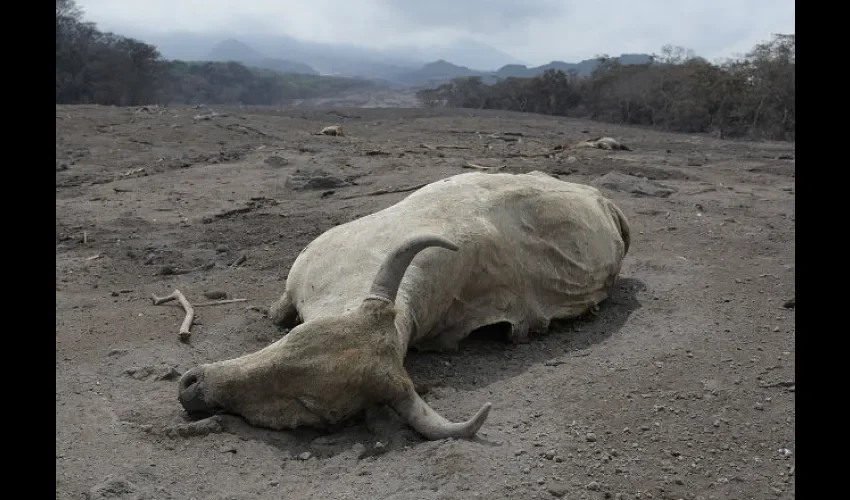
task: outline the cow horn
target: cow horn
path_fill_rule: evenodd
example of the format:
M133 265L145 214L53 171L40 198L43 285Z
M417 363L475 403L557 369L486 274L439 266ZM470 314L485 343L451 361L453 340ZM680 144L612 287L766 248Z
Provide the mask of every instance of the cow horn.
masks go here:
M370 292L370 296L379 298L394 302L402 279L410 263L417 254L428 247L438 247L454 251L458 250L458 246L442 237L425 235L415 237L407 241L390 254L381 265L373 282Z
M428 439L433 440L447 438L472 438L484 423L492 406L490 402L485 403L479 411L471 418L465 422L457 423L450 422L436 412L410 387L403 398L392 403L392 407L414 429Z

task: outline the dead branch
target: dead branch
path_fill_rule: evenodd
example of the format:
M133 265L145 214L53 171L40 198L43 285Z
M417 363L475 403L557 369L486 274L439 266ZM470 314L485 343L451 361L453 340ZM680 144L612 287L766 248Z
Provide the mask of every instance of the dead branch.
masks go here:
M194 307L203 307L220 305L225 304L236 303L247 302L248 299L242 298L236 299L226 299L213 301L194 304Z
M153 305L158 305L169 302L174 300L178 300L185 311L185 317L181 325L179 332L180 341L188 340L192 323L194 319L194 310L192 306L185 297L179 290L176 290L169 295L162 298L152 294Z
M492 139L500 139L506 142L522 142L520 137L504 134L492 134L485 136Z
M479 170L492 172L497 171L504 169L508 165L494 166L484 166L476 164L470 162L466 162L466 163L462 165L462 168L474 169Z
M424 143L423 142L420 146L430 150L447 149L472 149L468 146L450 145L436 145L436 146Z
M545 157L549 157L553 155L553 152L546 152L544 153L508 153L504 155L507 158L517 158L521 157L528 158Z
M423 183L413 186L404 188L394 189L383 189L361 194L358 194L340 198L343 200L364 197L377 196L386 194L397 193L402 193L414 191L423 187L430 183Z

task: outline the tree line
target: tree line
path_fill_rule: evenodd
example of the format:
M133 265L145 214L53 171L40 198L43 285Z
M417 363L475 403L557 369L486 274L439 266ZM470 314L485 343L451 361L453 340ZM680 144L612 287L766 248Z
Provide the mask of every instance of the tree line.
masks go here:
M193 62L164 60L156 47L135 39L99 30L94 23L84 21L83 13L74 0L56 0L56 104L97 104L127 106L157 103L193 104L197 103L214 104L276 105L285 104L295 99L334 95L344 91L371 87L376 84L365 80L300 74L285 74L263 69L251 68L237 62Z
M650 126L672 131L692 133L713 133L725 138L742 137L795 141L795 34L776 34L771 40L757 45L743 57L714 64L681 47L666 46L646 64L620 64L618 60L606 56L598 57L599 63L591 75L584 77L552 69L532 78L506 78L491 84L484 83L480 77L459 78L435 88L420 90L417 95L422 104L429 107L455 107L506 110L593 119L612 123Z

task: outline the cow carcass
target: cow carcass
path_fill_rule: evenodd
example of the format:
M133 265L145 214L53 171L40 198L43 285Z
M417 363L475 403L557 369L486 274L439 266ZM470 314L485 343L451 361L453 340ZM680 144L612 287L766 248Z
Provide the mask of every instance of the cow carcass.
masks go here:
M453 423L443 418L418 396L403 364L408 348L453 349L475 329L489 324L508 323L512 340L523 343L532 333L546 330L553 319L579 316L609 297L630 244L629 224L620 209L593 187L562 181L542 173L516 174L472 172L454 176L427 185L386 209L328 230L304 248L290 270L282 296L269 308L273 323L293 329L281 339L256 352L228 360L201 365L186 372L179 381L179 400L187 411L206 414L222 411L240 415L251 424L277 429L307 426L330 428L372 405L387 404L427 439L473 436L485 421L491 406L488 401L469 421Z

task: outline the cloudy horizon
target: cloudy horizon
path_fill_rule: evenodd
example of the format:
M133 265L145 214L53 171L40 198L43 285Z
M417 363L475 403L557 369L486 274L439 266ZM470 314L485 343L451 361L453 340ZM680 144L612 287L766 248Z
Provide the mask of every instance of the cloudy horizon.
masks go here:
M241 34L287 35L302 41L349 45L378 50L412 46L422 48L443 46L461 40L470 40L491 46L529 66L537 66L556 60L574 62L594 58L597 54L658 53L665 44L684 47L710 60L734 57L747 52L760 42L768 40L776 33L795 33L795 4L793 0L727 0L707 1L685 0L675 3L657 0L647 0L641 3L618 0L607 2L604 9L595 4L570 0L431 0L427 3L404 0L358 0L352 3L333 0L312 0L308 3L285 0L151 0L144 2L125 0L75 0L84 12L85 20L97 23L100 29L133 36L145 33L160 35L177 32L227 34L237 38Z

